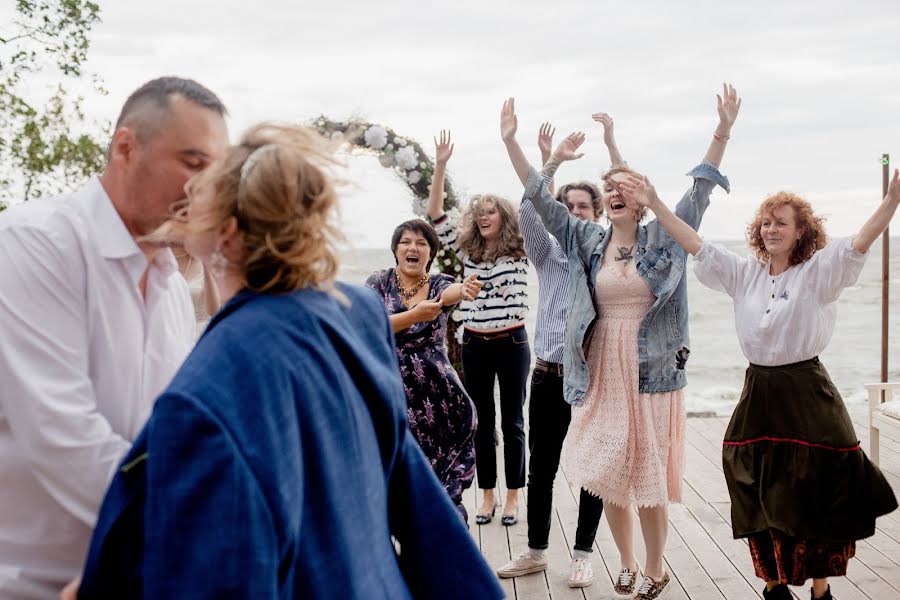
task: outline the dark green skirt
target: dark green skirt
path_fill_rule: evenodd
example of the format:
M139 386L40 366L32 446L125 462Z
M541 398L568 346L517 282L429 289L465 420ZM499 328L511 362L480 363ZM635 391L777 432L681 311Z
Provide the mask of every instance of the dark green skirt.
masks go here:
M843 401L817 357L797 364L773 367L749 366L742 394L727 430L723 445L723 465L731 501L733 535L736 539L774 528L792 537L830 542L844 542L862 539L874 534L876 517L892 512L897 506L895 495L881 472L863 453Z

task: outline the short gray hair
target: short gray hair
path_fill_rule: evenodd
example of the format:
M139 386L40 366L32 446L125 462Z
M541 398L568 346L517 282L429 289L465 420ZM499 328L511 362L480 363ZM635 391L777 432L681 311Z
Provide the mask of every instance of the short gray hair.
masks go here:
M144 143L156 135L163 124L171 106L172 97L179 96L194 104L213 111L223 117L228 114L225 105L211 90L191 79L167 76L154 79L144 84L130 95L124 105L116 122L115 129L128 125L132 125L139 140Z

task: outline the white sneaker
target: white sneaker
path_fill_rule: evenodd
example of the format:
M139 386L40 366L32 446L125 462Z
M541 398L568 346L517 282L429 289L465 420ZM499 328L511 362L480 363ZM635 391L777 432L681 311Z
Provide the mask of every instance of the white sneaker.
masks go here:
M570 572L568 582L569 587L576 588L586 587L592 585L593 577L592 566L589 559L583 558L573 558L570 564Z
M528 574L546 570L549 562L546 555L539 559L534 559L527 550L518 557L497 570L496 572L499 578L512 578Z

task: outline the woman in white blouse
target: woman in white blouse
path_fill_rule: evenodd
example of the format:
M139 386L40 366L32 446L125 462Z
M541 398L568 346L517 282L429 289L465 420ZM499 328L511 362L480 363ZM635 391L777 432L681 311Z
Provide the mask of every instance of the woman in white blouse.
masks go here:
M900 173L895 171L887 196L854 237L827 241L821 218L814 214L808 201L784 191L764 200L747 232L753 256L742 258L718 245L707 242L663 205L649 181L632 178L620 185L628 202L649 207L674 239L696 258L695 274L704 285L728 293L734 300L736 326L741 348L750 362L741 396L723 441L723 464L732 504L732 525L734 538L747 538L757 575L767 581L764 598L792 598L787 585L800 585L813 578L812 599L832 598L826 577L846 575L847 562L855 554L855 541L874 535L875 518L898 508L890 485L862 451L842 399L818 358L832 336L836 317L836 301L843 289L856 282L871 244L883 233L900 204Z

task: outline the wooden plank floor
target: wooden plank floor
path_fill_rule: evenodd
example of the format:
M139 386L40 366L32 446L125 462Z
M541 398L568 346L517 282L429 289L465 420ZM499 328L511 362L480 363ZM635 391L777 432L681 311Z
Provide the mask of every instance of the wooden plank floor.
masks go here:
M730 524L730 505L721 465L721 443L728 421L726 417L688 418L686 430L686 472L684 478L684 503L670 506L669 517L670 526L665 557L666 567L672 578L665 600L752 600L761 598L762 581L755 577L746 542L732 539ZM594 600L614 598L612 582L619 569L618 553L605 518L601 521L592 558L594 584L581 590L567 587L568 568L577 520L578 489L571 485L560 469L554 491L554 517L550 535L549 568L544 572L501 582L509 598L519 600L569 599ZM846 578L834 578L831 582L833 595L839 600L900 600L900 510L878 519L876 535L857 543L857 554L850 564ZM527 500L523 489L518 526L504 527L500 524L499 509L493 522L484 526L472 526L471 532L491 566L497 568L527 548ZM881 434L881 468L900 497L900 440L887 439ZM850 413L863 447L868 454L869 432L866 406L851 406ZM481 498L473 486L464 496L472 524ZM636 519L635 546L639 560L645 553ZM791 589L798 599L810 598L807 587ZM505 494L502 466L499 470L501 500ZM502 446L496 449L502 460Z

